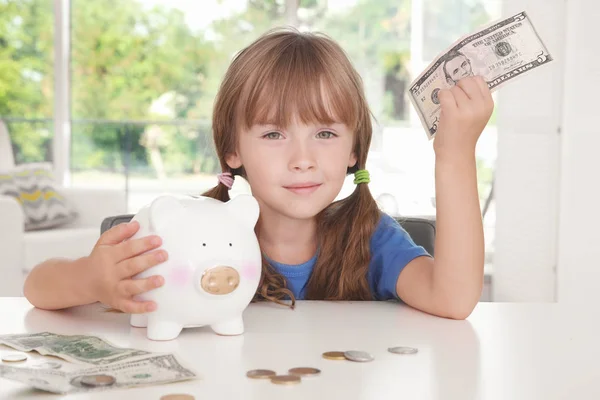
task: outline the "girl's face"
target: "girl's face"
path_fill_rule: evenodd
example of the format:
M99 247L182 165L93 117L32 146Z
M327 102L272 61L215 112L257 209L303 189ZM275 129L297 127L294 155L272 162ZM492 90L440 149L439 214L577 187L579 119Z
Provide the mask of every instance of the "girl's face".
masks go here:
M348 168L354 166L357 160L353 150L353 134L344 123L336 123L325 125L314 123L302 123L297 117L290 126L282 128L271 125L254 125L247 131L238 132L238 147L236 153L228 155L226 161L231 168L244 167L254 197L258 200L262 213L266 212L275 213L296 219L312 218L334 201L342 188Z

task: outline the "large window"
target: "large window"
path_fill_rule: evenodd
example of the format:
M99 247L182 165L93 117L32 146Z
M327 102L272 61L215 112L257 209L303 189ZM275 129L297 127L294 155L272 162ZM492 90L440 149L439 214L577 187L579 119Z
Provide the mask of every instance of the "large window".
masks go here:
M70 80L65 86L70 96L71 129L69 158L72 185L118 187L127 191L129 212L134 212L162 192L197 194L215 185L219 165L212 146L210 120L213 100L224 72L234 54L269 28L288 24L303 30L325 32L338 41L348 53L364 81L368 100L377 120L368 166L372 179L370 188L382 207L391 214L410 215L431 215L435 214L434 153L406 94L409 84L435 56L459 37L500 16L500 0L131 0L61 0L70 4ZM8 118L19 161L49 159L52 125L43 121L53 115L53 23L52 2L48 0L0 0L0 115ZM486 238L489 255L493 252L494 206L488 207L492 186L496 146L495 115L481 138L477 149L480 198L485 213ZM350 178L340 197L353 189Z
M7 117L5 121L9 129L16 163L47 161L52 160L54 78L53 73L54 26L52 2L47 0L0 0L0 117Z

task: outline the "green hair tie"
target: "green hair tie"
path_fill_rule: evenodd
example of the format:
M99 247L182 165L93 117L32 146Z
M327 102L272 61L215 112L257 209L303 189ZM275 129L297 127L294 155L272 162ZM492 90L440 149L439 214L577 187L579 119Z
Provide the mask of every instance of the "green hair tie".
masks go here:
M370 176L368 171L366 170L359 170L354 173L355 178L354 180L354 184L369 183L370 181Z

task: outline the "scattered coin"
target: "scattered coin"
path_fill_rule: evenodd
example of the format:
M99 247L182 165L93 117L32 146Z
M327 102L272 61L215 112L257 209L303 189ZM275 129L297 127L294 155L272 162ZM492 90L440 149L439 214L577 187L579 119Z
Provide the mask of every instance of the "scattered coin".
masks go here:
M289 374L294 375L301 376L316 376L320 374L321 372L319 369L310 367L297 367L289 370Z
M272 377L271 378L271 382L275 384L286 385L290 385L297 384L301 382L301 378L299 376L293 375L277 375Z
M399 347L394 347L388 348L389 353L400 354L416 354L419 350L416 348L401 346L397 346Z
M333 360L346 360L346 357L344 356L344 352L338 351L330 351L322 354L323 358Z
M21 362L27 360L27 356L25 354L19 353L11 353L6 355L2 356L2 361L5 362Z
M48 362L46 362L39 364L34 365L30 368L45 369L59 369L63 366L60 363L52 361Z
M246 376L249 378L254 379L267 379L277 375L276 374L275 371L263 369L254 369L256 370L251 370L247 372Z
M116 382L116 380L113 376L107 375L88 375L81 378L81 383L87 386L96 387L110 386Z
M374 360L374 357L370 354L366 352L362 351L345 351L344 354L345 358L351 361L360 362L369 362Z
M28 381L30 384L35 385L50 386L50 384L48 381L38 378L29 378Z
M160 400L195 400L195 397L191 395L185 394L169 394L161 397Z

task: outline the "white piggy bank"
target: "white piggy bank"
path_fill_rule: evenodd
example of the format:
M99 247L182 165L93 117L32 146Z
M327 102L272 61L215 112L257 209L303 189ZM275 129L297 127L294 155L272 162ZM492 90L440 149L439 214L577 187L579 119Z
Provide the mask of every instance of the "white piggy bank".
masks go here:
M133 219L139 221L141 227L131 239L156 234L162 238L162 248L168 252L168 260L139 274L134 278L143 278L154 275L162 275L165 281L163 286L140 295L138 299L155 301L158 307L156 311L143 314L131 314L131 325L137 327L147 327L147 338L154 340L173 340L186 327L210 325L213 331L221 335L238 335L244 332L242 314L252 299L258 286L261 272L261 252L254 230L259 214L259 205L252 195L240 195L226 203L207 197L191 198L179 198L171 196L161 196L140 210Z

